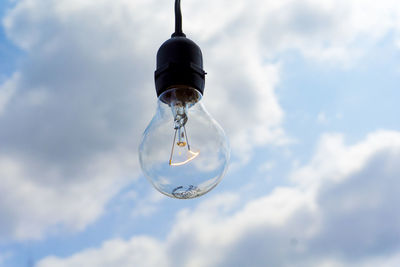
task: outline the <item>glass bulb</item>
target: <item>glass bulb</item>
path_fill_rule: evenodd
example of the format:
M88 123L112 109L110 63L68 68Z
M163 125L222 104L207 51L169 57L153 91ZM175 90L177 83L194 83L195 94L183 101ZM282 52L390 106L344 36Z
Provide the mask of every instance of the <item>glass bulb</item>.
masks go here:
M139 149L139 155L141 167L145 175L155 188L162 193L173 198L186 199L198 197L208 192L218 184L226 171L230 153L228 142L223 130L219 125L208 113L200 101L201 95L196 89L188 88L172 88L161 94L158 99L157 112L144 132Z

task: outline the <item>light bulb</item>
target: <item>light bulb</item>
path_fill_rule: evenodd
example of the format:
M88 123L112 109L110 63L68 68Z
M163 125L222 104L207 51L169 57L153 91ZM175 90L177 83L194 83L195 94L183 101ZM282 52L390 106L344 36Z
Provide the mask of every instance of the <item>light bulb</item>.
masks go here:
M146 129L143 135L139 150L140 165L145 175L156 189L167 196L180 199L188 199L200 196L210 191L220 182L227 168L230 153L228 142L223 130L218 124L208 113L200 101L204 93L205 77L206 73L203 69L203 59L200 47L185 36L182 30L182 16L180 8L180 0L175 0L175 31L169 39L162 44L157 53L157 68L155 72L155 84L158 101L157 110L155 115Z
M157 112L144 132L139 150L139 157L142 170L148 179L157 190L166 195L174 198L185 199L198 197L208 192L218 184L226 171L229 158L229 145L224 132L217 122L210 116L200 101L202 96L198 90L191 88L176 87L165 91L158 97Z

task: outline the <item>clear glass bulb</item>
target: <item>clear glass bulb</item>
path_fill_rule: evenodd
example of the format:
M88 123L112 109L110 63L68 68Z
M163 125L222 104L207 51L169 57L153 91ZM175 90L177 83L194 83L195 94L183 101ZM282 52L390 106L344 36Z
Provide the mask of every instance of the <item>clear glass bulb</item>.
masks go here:
M144 133L139 149L139 157L142 170L148 179L158 191L173 198L186 199L198 197L212 190L221 180L227 168L230 153L228 141L223 130L219 125L208 113L200 101L201 95L196 89L188 88L172 88L159 95L157 111Z

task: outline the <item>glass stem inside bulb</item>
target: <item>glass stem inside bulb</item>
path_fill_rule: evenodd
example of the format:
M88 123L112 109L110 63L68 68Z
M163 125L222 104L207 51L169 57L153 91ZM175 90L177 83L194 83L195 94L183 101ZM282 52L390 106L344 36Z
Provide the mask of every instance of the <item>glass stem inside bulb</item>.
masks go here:
M181 127L179 127L181 128L174 130L178 132L178 138L177 145L181 147L187 146L185 145L189 143L185 140L186 133L185 135L186 131L186 130L185 126ZM182 129L183 128L183 131ZM189 145L188 146L189 148Z
M174 166L178 166L183 165L187 163L196 157L200 153L191 151L185 126L188 120L186 113L186 107L181 105L177 105L172 107L172 111L174 115L174 127L175 131L171 151L169 162L169 165ZM185 149L187 146L187 157L185 160L177 162L173 162L175 144L180 148ZM178 152L180 157L180 152Z

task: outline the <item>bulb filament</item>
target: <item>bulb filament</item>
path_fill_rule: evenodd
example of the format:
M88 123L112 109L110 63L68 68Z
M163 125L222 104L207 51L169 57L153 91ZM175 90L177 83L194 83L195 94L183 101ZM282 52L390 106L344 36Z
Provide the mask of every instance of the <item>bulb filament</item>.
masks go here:
M172 146L171 151L169 162L170 167L171 166L180 166L186 164L195 158L199 155L199 152L195 152L191 151L190 146L187 135L185 125L187 121L187 116L184 111L180 110L178 110L178 112L175 117L175 129L174 138ZM187 158L186 160L174 163L172 161L174 153L175 144L175 142L178 147L184 148L183 147L187 146L188 151ZM176 141L177 137L178 135L178 141L177 139Z

